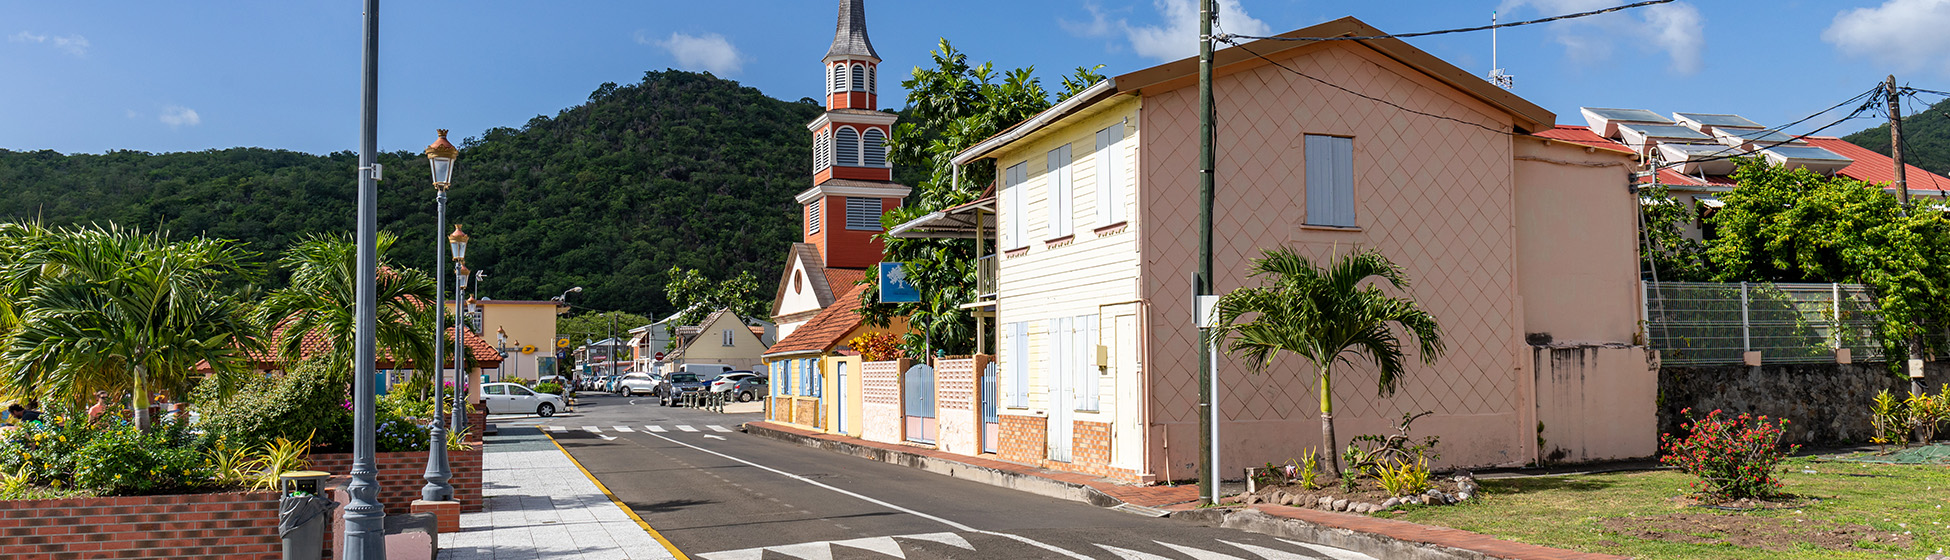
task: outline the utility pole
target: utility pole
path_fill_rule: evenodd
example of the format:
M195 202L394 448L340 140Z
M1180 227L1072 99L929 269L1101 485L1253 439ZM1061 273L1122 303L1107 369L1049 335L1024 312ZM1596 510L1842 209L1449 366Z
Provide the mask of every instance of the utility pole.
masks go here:
M1210 301L1214 293L1213 252L1213 205L1215 182L1214 104L1212 78L1213 41L1212 30L1217 9L1214 0L1201 0L1200 20L1199 104L1200 110L1200 156L1199 270L1195 278L1195 310L1197 316L1200 369L1199 395L1200 409L1200 500L1202 504L1214 504L1219 500L1218 441L1217 379L1213 351L1209 338L1211 327Z
M360 124L360 150L357 198L357 227L355 317L353 459L347 491L349 503L343 512L344 531L339 552L348 560L381 560L385 558L384 508L377 500L379 489L375 452L375 363L378 185L380 174L376 136L378 94L379 0L366 0L364 11Z
M1908 217L1911 204L1911 198L1907 187L1902 138L1902 121L1900 95L1893 75L1889 75L1885 84L1886 101L1890 120L1891 146L1891 156L1893 161L1894 183L1898 190L1901 204L1901 212L1904 217ZM1911 380L1910 395L1923 395L1925 390L1922 384L1923 362L1920 356L1922 347L1916 337L1911 337L1908 343L1909 356L1907 372Z

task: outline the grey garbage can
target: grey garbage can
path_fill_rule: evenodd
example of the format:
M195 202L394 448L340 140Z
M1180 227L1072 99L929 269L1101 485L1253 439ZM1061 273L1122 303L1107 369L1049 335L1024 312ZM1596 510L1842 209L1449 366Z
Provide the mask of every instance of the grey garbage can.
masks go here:
M331 512L339 505L319 494L318 489L320 483L329 477L328 473L313 471L301 471L281 474L284 490L280 502L279 533L283 547L283 560L319 560L322 555L325 529L331 518Z

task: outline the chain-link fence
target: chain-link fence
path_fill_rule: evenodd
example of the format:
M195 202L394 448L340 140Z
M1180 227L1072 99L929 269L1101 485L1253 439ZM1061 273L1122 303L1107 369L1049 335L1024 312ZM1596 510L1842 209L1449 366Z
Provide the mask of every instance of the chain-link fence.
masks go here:
M1799 284L1650 282L1646 284L1646 317L1651 346L1660 351L1664 365L1708 365L1744 363L1744 352L1760 351L1764 363L1832 363L1838 348L1849 349L1854 361L1880 361L1883 355L1874 333L1880 317L1873 299L1864 286L1848 284Z

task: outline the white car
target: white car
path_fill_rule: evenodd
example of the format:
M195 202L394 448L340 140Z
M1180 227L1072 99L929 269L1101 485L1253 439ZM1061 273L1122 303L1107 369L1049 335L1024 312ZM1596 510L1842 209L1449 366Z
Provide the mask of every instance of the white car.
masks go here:
M732 371L723 374L717 377L710 382L709 391L715 393L721 393L731 391L741 381L755 377L758 377L756 373L748 371Z
M622 377L617 383L617 392L625 396L649 395L660 380L654 375L643 373L630 373Z
M482 397L486 404L488 414L535 414L542 417L550 417L563 408L561 396L544 393L538 393L524 386L512 383L488 383L481 386Z

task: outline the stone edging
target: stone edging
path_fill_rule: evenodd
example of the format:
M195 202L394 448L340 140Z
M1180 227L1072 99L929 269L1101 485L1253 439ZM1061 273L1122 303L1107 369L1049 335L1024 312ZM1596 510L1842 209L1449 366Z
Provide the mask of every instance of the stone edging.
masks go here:
M1088 485L1056 480L1023 473L985 467L919 453L863 445L794 432L760 422L751 422L742 426L747 433L839 453L927 471L976 482L1023 491L1038 495L1087 503L1100 507L1112 507L1125 503Z
M1627 557L1574 551L1506 541L1471 532L1361 515L1345 514L1282 506L1259 505L1244 509L1212 508L1173 512L1171 517L1209 526L1230 528L1346 549L1378 558L1416 560L1631 560Z

